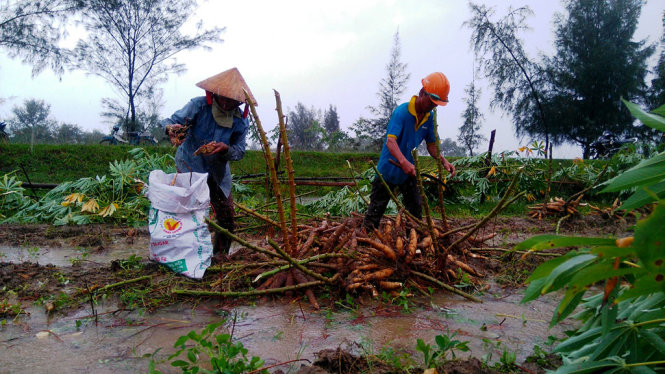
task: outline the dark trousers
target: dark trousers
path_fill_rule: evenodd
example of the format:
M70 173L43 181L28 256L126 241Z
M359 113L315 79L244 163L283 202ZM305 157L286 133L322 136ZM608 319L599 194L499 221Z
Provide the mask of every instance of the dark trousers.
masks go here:
M364 218L363 224L366 229L370 231L379 226L380 221L391 198L389 193L383 184L380 178L376 177L372 183L372 191L370 197L370 203ZM416 217L421 218L422 214L422 209L421 200L415 177L408 177L404 183L397 185L387 183L393 192L396 186L402 195L402 202L407 210Z
M233 233L234 231L234 206L232 192L230 192L228 198L225 195L221 189L211 176L208 176L207 182L210 192L210 201L215 220L218 225ZM232 241L229 237L216 231L213 237L213 253L216 254L221 253L228 254Z

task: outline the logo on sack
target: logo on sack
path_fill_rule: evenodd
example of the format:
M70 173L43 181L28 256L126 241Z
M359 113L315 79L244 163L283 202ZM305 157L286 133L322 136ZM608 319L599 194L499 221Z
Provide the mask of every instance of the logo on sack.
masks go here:
M170 217L166 219L165 219L162 224L165 232L169 234L175 233L181 230L182 228L182 221L177 219Z

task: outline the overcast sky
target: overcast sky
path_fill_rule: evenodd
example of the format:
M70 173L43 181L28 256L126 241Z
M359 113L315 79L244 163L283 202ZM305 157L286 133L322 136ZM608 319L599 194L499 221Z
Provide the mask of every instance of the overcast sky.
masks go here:
M162 117L168 116L192 98L204 94L194 83L232 67L238 68L250 87L259 104L259 116L266 130L277 124L273 88L280 92L285 112L301 101L306 107L324 110L331 104L337 107L342 128L346 129L361 116L371 116L366 106L379 104L377 94L379 82L386 74L395 32L399 30L402 58L411 76L401 102L419 91L421 78L434 71L444 72L451 83L450 103L439 111L440 136L456 139L462 120L464 89L471 82L473 74L473 53L470 48L470 30L461 24L470 17L467 1L454 0L344 0L328 1L294 0L276 1L268 0L216 1L202 2L197 14L207 27L226 27L223 43L213 45L212 51L198 50L177 55L178 61L186 64L188 72L180 76L172 76L164 86ZM60 79L47 70L32 79L30 67L9 59L4 52L0 57L0 97L6 100L0 107L0 121L12 117L11 108L30 98L42 99L51 106L52 117L61 122L74 123L87 130L96 129L106 132L112 126L102 121L100 99L115 94L105 81L81 72L69 72ZM559 1L528 0L484 0L484 4L496 7L498 16L505 14L509 5L516 7L527 5L535 12L528 22L532 29L523 35L527 50L533 58L539 53L551 54L553 49L553 14L564 11ZM487 136L492 129L497 129L495 150L514 150L531 139L516 139L510 117L499 111L491 112L489 106L491 91L482 80L477 80L483 88L480 107L486 116L482 130ZM649 0L643 9L636 38L657 42L663 33L661 19L665 6L664 0ZM581 152L576 146L555 147L554 156L564 158L581 156Z

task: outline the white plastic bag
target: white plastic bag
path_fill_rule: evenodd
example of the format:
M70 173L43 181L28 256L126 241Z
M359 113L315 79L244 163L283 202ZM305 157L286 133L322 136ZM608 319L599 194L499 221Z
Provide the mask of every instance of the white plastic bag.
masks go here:
M210 232L204 220L209 212L209 189L207 183L208 173L193 173L167 174L160 170L155 170L150 173L147 196L151 203L149 218L149 229L151 237L149 250L151 259L167 266L174 271L191 278L201 279L205 271L210 265L212 253L212 245ZM175 176L175 184L171 184Z

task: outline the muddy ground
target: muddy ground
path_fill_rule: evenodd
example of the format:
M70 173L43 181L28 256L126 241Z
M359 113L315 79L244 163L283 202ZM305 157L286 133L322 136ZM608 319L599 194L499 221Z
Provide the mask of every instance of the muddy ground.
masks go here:
M135 228L106 225L71 226L29 225L0 225L0 246L4 252L0 254L0 318L11 318L25 311L24 305L40 305L49 316L64 317L87 307L93 294L108 293L117 297L118 309L142 308L149 313L176 303L199 303L198 298L175 298L170 291L174 287L192 287L196 282L174 274L168 269L146 260L148 256L149 234L146 227ZM530 256L522 260L519 255L487 252L487 259L473 265L480 266L487 279L477 279L468 286L467 292L482 291L485 282L491 279L503 288L519 288L533 269L549 257ZM491 220L484 231L499 234L487 244L492 247L508 248L524 239L537 234L555 232L557 220L535 220L517 217L502 217ZM632 222L608 220L595 216L586 216L564 223L559 230L561 234L593 236L624 235ZM300 369L302 373L362 372L369 361L339 350L319 351L317 362ZM160 284L139 302L113 292L123 288L122 282ZM493 372L490 368L483 368L476 358L453 363L445 368L440 368L439 373L470 373ZM45 252L71 251L67 263L41 265L39 260ZM524 363L522 372L544 372L543 365ZM379 362L371 366L374 373L391 372L392 368ZM336 297L343 297L329 290L333 296L323 301L322 307L335 308ZM248 300L220 300L222 308L229 309ZM145 248L144 256L124 255L129 247L138 249ZM206 272L203 284L210 284L220 273ZM456 227L472 221L468 219L452 219L451 226ZM274 299L288 304L300 296L285 297L281 296ZM108 261L109 254L117 254L116 258ZM108 260L101 262L96 260L97 256ZM256 299L251 302L260 302L267 299ZM235 255L242 256L242 249Z

